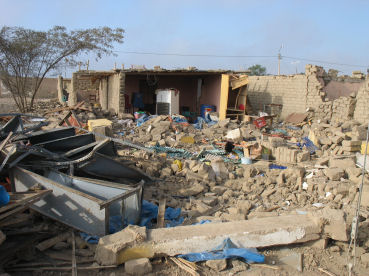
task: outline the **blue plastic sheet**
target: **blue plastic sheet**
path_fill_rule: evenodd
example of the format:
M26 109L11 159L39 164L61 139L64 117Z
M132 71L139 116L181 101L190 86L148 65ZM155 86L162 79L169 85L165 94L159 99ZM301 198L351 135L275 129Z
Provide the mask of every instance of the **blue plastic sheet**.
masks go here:
M173 114L172 118L173 122L178 123L186 123L188 122L186 118L185 117L175 116Z
M0 207L7 205L9 203L10 197L4 186L0 185Z
M152 226L152 220L157 218L158 210L158 206L149 202L145 200L143 200L142 205L141 220L139 224L141 226L146 226L147 228L151 228ZM166 227L174 227L179 225L183 223L184 219L184 218L180 216L181 214L181 209L179 208L173 208L169 207L165 209L165 214L164 218L169 222L166 225Z
M197 119L193 125L195 128L201 130L203 128L203 124L204 124L206 123L204 119L201 117L197 117Z
M234 258L241 258L245 261L249 263L257 262L258 263L263 263L265 259L263 255L258 253L256 249L243 248L239 248L231 241L232 240L228 238L223 241L221 245L212 250L199 253L191 253L187 254L179 255L177 257L185 259L192 262L197 262L209 260L229 259Z
M270 164L269 167L269 169L287 169L287 167L286 166L276 165L274 164Z
M141 215L141 219L138 225L141 226L145 226L148 228L153 228L152 221L157 218L158 210L158 206L145 200L142 201ZM181 208L174 208L168 207L165 211L165 217L164 217L167 222L166 227L174 227L179 225L183 223L184 219L181 215ZM123 229L127 225L133 223L125 221L123 224L121 216L111 216L109 219L109 230L110 234L115 233ZM99 240L99 236L92 236L86 233L80 233L81 238L88 242L92 244L97 244Z
M308 150L311 153L309 154L314 154L317 149L318 149L314 144L308 137L304 137L303 139L304 141L302 146L305 146Z

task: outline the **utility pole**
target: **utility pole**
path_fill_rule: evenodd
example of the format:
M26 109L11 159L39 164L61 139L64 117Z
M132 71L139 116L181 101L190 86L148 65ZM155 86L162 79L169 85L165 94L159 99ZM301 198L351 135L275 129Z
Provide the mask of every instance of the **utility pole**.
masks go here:
M282 58L281 53L281 49L283 48L283 44L281 44L278 54L278 75L280 75L280 62Z

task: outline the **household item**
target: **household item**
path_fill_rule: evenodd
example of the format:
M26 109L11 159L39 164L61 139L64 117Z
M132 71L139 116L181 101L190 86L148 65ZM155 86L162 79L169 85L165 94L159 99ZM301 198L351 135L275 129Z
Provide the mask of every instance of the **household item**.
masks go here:
M170 89L160 89L156 90L156 114L161 115L168 115L179 114L179 91L176 89L168 88Z

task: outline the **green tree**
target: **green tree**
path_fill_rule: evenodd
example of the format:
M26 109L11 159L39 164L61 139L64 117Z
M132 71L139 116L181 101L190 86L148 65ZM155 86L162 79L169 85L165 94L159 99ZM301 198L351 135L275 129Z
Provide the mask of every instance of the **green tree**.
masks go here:
M250 72L249 75L253 76L253 75L257 76L261 76L266 74L266 67L263 67L263 66L259 64L256 64L252 66L247 69L251 71Z
M0 78L9 91L10 91L15 102L21 112L26 112L31 110L36 96L42 81L46 75L50 73L66 66L74 66L78 63L77 58L83 54L94 54L97 60L103 56L113 54L113 47L114 43L123 43L123 36L124 30L120 28L113 29L106 27L69 31L64 27L60 26L56 26L46 31L37 31L20 27L9 27L5 26L0 29Z

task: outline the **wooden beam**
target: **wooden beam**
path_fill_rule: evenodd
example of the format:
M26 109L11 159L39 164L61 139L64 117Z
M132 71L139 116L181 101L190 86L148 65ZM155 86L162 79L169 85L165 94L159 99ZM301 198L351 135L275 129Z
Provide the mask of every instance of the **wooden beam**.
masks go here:
M231 84L232 90L234 90L243 86L247 85L249 83L248 76L246 75L242 76L240 76L240 78L232 80L231 79Z
M222 74L221 77L221 89L219 113L219 118L220 120L224 120L226 117L226 113L228 102L229 84L229 75L225 74Z
M166 205L166 199L164 198L159 201L158 213L157 220L157 228L163 228L164 226L165 209Z

